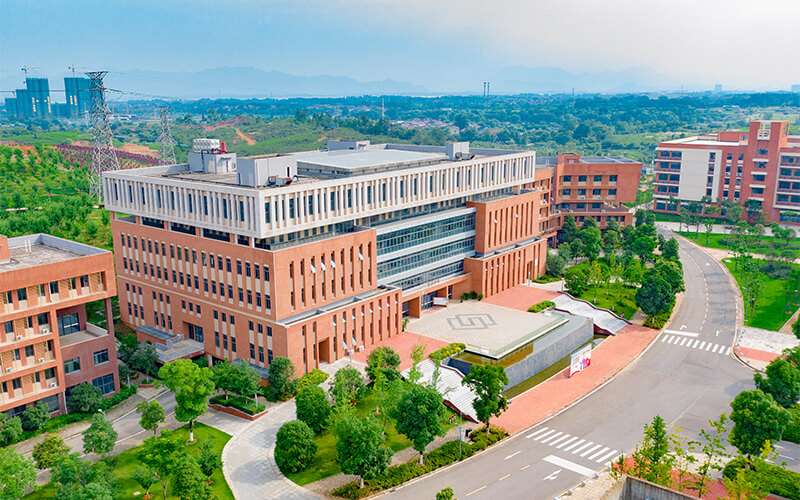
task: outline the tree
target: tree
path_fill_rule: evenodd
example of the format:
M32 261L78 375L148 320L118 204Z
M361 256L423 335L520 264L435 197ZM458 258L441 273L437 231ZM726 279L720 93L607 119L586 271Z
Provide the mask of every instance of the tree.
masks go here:
M578 238L579 232L574 216L571 214L567 214L564 218L561 230L561 241L565 243L570 243Z
M408 380L413 384L417 384L422 376L419 366L424 357L425 345L421 344L413 345L410 356L412 360L412 365L408 373Z
M212 498L212 491L210 485L206 483L206 478L203 474L199 465L195 457L189 454L183 454L178 456L173 471L173 490L181 500L206 500Z
M584 256L584 246L582 241L578 238L577 238L567 245L569 245L569 251L573 259L577 259Z
M442 395L434 388L419 385L415 385L403 394L398 403L390 414L397 422L397 431L407 437L412 441L414 449L419 452L419 465L423 464L423 454L426 446L432 442L435 437L443 433L442 421L446 414Z
M33 460L25 458L10 448L0 449L0 496L4 499L18 499L23 497L28 491L36 488L37 475L34 467Z
M212 372L212 379L216 388L222 390L226 399L228 399L228 393L232 391L232 380L233 376L232 371L232 364L225 360L216 364L211 368Z
M317 447L314 441L314 433L303 421L295 420L283 424L277 434L274 455L277 464L281 470L287 470L291 472L298 472L303 470L309 466L317 450Z
M370 354L367 360L367 366L366 371L370 381L375 381L376 372L380 370L387 381L392 381L400 378L400 373L398 369L401 361L399 356L392 348L385 346L377 346Z
M580 234L580 238L583 243L583 254L588 260L593 261L597 259L601 251L602 245L602 239L601 234L595 223L595 225L589 225L584 227ZM586 219L590 220L594 221L594 219Z
M653 226L655 222L655 214L649 210L637 209L634 215L635 221L635 225L637 228L644 225L648 225Z
M209 439L210 440L203 441L200 446L200 453L197 460L203 474L207 477L209 481L214 471L222 467L222 462L220 454L215 451L213 440Z
M21 421L18 416L10 417L5 412L0 412L0 446L6 446L15 442L19 439L23 431Z
M740 392L731 403L732 410L730 418L735 423L730 433L729 441L750 461L752 456L758 456L767 444L780 440L784 430L790 419L789 412L776 404L772 396L758 389Z
M645 425L643 441L637 445L633 457L633 469L636 476L658 484L669 486L673 459L669 452L669 441L664 420L657 414L650 424Z
M766 378L760 373L754 373L754 380L756 388L773 397L777 404L785 408L791 408L797 403L800 398L800 369L799 369L784 359L777 358L768 364L765 370Z
M330 396L334 398L335 404L339 405L345 403L354 403L360 400L363 395L365 387L362 375L359 370L350 365L347 365L336 372L330 386L329 391Z
M382 444L383 440L384 429L379 422L357 417L351 414L342 418L336 423L335 432L338 439L336 445L337 455L342 471L346 474L352 474L360 476L360 487L363 488L364 479L370 479L385 471L391 460L392 452Z
M131 478L139 484L145 491L143 498L148 499L152 497L148 490L157 482L155 471L147 467L139 466L131 474Z
M724 465L723 460L729 456L726 452L726 444L727 424L728 420L727 416L724 412L717 420L710 420L708 421L712 428L711 432L701 429L700 435L704 442L702 450L704 456L697 470L697 474L690 480L689 489L697 492L699 498L701 498L710 492L709 482L711 481L711 471L722 471Z
M633 242L631 249L634 254L640 257L642 261L652 260L654 251L657 245L655 237L639 236Z
M295 374L295 368L292 362L287 358L282 356L273 359L272 363L270 363L268 379L269 385L269 393L272 398L276 400L282 399L286 393L291 392L291 388L292 380Z
M163 498L166 500L167 496L167 491L168 479L174 467L178 455L184 451L184 445L178 436L174 435L173 431L163 430L160 435L146 438L137 451L137 457L142 463L150 468L155 474L156 480L163 486Z
M253 368L244 362L231 363L231 388L233 392L247 398L253 396L255 401L258 389L258 385L260 378Z
M56 463L52 470L51 478L52 482L61 484L53 498L57 500L113 500L114 478L109 466L102 460L94 464L81 460L76 452L63 458Z
M50 418L50 411L46 404L40 401L39 401L34 404L27 407L22 414L21 423L24 430L37 430L43 427L47 423Z
M621 229L619 224L616 219L611 218L611 219L607 221L606 228L606 232L614 232L618 234L618 236Z
M133 354L139 347L139 343L136 334L128 334L126 335L122 335L118 338L119 342L118 352L121 360L127 364Z
M673 294L676 294L685 290L682 268L678 262L664 260L660 260L655 265L647 274L645 279L650 275L654 274L660 277L669 284Z
M206 412L208 408L208 398L214 393L215 389L210 368L201 368L190 360L180 359L164 364L157 374L161 380L157 382L157 386L164 386L174 392L176 402L175 415L177 420L183 422L190 422L190 441L194 441L193 432L195 419Z
M473 402L473 406L480 421L486 424L486 432L489 433L489 421L492 416L498 416L507 409L508 403L502 393L503 387L509 383L504 367L500 365L473 365L466 377L462 378L462 384L468 386L475 392L477 397Z
M564 281L565 280L565 288L571 293L576 295L579 294L587 288L589 284L589 279L586 273L582 270L578 268L573 267L566 270Z
M51 467L62 458L69 454L70 449L57 434L49 433L45 438L34 446L32 456L36 464L36 467L40 469L47 469Z
M674 237L665 241L662 250L662 256L664 259L679 261L679 246L677 242Z
M92 416L92 422L89 428L82 433L84 446L83 447L84 452L88 454L93 452L104 456L112 451L117 440L118 434L114 429L111 423L102 415L98 413Z
M296 413L297 419L307 424L315 433L319 433L326 427L331 408L324 391L320 386L312 385L304 388L296 395Z
M607 229L603 235L603 247L606 258L613 260L615 256L616 250L619 245L619 235L616 231L612 231Z
M736 204L730 204L726 209L726 213L727 219L731 225L735 225L740 220L743 209L740 205Z
M649 316L655 316L670 309L674 303L675 297L669 284L662 278L656 275L652 275L645 279L641 287L637 290L635 298L636 304L643 312Z
M786 360L788 362L800 370L800 346L796 346L793 348L787 348L783 350L783 356Z
M84 413L93 413L97 411L102 404L103 399L101 390L93 385L88 383L82 383L73 388L67 402L70 410L75 412Z
M553 252L549 252L546 261L546 273L551 276L563 276L566 264L565 259L561 256L561 252L557 253ZM568 246L563 246L562 248L568 249Z
M158 360L154 345L147 343L141 343L138 347L132 354L127 363L130 369L144 373L147 375L152 377L155 372L155 364Z
M136 407L136 411L141 415L139 423L142 428L146 430L152 431L154 435L157 433L158 428L161 423L165 422L165 413L163 408L159 402L154 400L139 402Z

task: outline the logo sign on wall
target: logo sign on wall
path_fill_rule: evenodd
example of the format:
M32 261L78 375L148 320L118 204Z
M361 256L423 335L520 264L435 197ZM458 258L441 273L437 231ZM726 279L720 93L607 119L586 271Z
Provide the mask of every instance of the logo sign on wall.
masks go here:
M589 367L591 363L592 344L588 344L572 355L571 354L570 363L570 368L569 377L571 377L575 374Z

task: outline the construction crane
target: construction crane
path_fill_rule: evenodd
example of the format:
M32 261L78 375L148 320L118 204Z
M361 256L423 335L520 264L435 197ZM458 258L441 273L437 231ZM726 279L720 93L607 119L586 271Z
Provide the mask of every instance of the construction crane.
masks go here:
M85 67L78 67L73 64L68 67L69 70L71 70L73 78L76 77L76 70L78 70L89 69Z
M42 69L39 67L34 67L24 66L20 69L25 73L25 77L27 80L28 76L28 72L32 70Z

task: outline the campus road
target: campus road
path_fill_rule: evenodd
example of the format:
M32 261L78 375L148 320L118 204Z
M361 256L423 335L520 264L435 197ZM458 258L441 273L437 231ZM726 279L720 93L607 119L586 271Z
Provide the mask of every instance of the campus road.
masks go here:
M735 289L719 262L684 240L678 238L687 289L672 321L644 354L607 384L567 410L508 439L479 456L392 492L388 496L399 499L434 499L436 492L447 486L453 487L456 498L473 500L492 499L550 499L603 468L622 452L629 454L641 439L644 426L658 414L670 425L680 427L686 437L696 438L702 428L711 429L707 422L730 410L729 403L740 391L753 388L752 371L733 358L730 350L734 341L738 302Z

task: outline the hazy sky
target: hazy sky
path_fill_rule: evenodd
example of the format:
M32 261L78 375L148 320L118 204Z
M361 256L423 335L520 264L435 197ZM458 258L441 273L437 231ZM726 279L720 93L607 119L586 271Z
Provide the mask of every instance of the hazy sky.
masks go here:
M303 75L333 74L365 80L396 79L424 85L433 91L462 87L465 80L477 82L506 66L556 66L571 71L618 70L633 66L646 66L673 77L705 83L723 83L726 88L785 87L800 82L800 24L800 0L365 0L274 1L262 0L101 0L1 0L0 5L0 79L19 74L23 65L40 67L43 74L54 77L72 64L89 69L97 68L194 71L221 66L248 66Z

